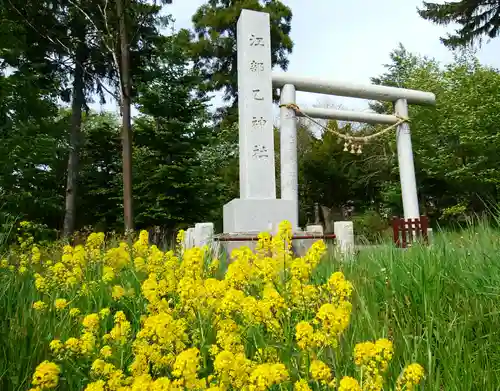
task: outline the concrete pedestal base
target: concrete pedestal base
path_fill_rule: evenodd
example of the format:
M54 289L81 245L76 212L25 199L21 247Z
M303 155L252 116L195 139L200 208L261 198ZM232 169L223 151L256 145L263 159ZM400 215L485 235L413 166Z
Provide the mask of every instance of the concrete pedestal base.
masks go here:
M294 201L277 199L235 199L223 206L223 231L228 234L232 233L273 231L281 221L287 220L291 223L293 228L297 228L298 224L295 211L296 205Z
M257 235L261 232L275 232L282 221L289 220L295 230L298 224L295 217L295 213L296 205L294 201L277 199L234 199L223 206L223 232L230 235L241 236ZM225 250L229 256L233 249L245 246L254 250L257 242L245 241L232 241L224 243Z
M245 241L237 240L238 237L245 237L254 236L263 231L255 232L247 232L243 233L231 234L231 237L236 240L225 241L221 243L222 247L227 255L225 256L230 256L233 250L244 246L249 248L254 252L257 242L258 241ZM301 257L305 255L314 242L321 239L294 239L292 241L293 251L297 257ZM301 230L297 230L292 233L299 236L302 235L318 233L316 232L309 232ZM272 234L275 232L271 232Z

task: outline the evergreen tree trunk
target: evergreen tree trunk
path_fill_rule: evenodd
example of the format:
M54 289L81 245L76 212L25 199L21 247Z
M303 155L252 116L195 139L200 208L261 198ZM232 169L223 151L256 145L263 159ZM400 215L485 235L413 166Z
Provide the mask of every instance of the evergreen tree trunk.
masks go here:
M66 190L65 213L63 228L63 237L69 237L75 232L76 208L77 186L79 165L79 157L81 134L82 112L82 108L85 103L84 88L84 71L83 67L86 59L85 34L81 34L76 52L72 99L72 109L70 135L70 149L67 168L67 181Z
M124 221L126 230L133 230L132 185L132 140L131 117L131 100L130 59L130 50L128 36L126 15L125 11L127 8L126 0L116 0L117 13L119 21L119 28L121 60L120 78L121 86L122 138L122 154L123 176Z

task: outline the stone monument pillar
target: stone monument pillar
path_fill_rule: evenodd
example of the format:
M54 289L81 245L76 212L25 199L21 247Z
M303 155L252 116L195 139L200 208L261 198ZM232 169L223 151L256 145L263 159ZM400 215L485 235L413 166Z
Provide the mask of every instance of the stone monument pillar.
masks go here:
M223 228L225 233L256 233L269 230L284 220L290 221L295 229L298 225L295 200L276 199L275 160L274 149L271 59L270 32L270 14L243 9L237 24L237 46L239 129L239 160L240 198L230 201L223 209Z

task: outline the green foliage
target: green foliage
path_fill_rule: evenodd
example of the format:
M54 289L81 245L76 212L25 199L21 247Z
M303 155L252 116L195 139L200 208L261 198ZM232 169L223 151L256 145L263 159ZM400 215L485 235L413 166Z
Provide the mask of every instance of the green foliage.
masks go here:
M436 211L463 202L476 212L484 210L484 201L494 200L498 198L499 179L497 170L492 168L499 164L497 149L500 139L497 125L500 114L500 102L497 98L500 85L500 75L497 70L480 65L477 59L463 54L455 62L440 70L434 62L427 61L424 66L415 69L405 85L410 88L416 88L434 91L439 98L435 109L419 107L412 107L410 112L413 122L412 128L415 152L416 164L418 170L422 198L427 199L428 204L433 204Z
M500 34L500 14L498 11L500 4L500 0L461 0L457 1L441 3L423 2L423 8L418 10L420 16L425 19L441 25L457 24L461 27L456 30L455 34L449 34L440 40L447 46L454 48L471 44L475 41L480 40L484 37L495 38Z
M435 92L437 99L437 107L410 106L411 130L419 194L423 213L428 214L433 220L442 219L441 223L446 223L450 216L442 211L459 204L466 205L468 216L484 211L487 204L498 202L498 180L496 167L499 157L495 151L498 147L500 134L496 125L500 114L498 91L500 87L500 72L496 69L481 65L473 55L466 51L457 54L453 63L442 66L434 60L410 53L401 46L391 54L392 62L386 66L387 72L377 78L373 78L374 83ZM395 155L388 168L390 175L383 179L380 193L381 199L388 213L401 214L399 179ZM393 134L384 141L393 155L395 151L395 138ZM386 105L374 105L378 112L391 112L393 108Z
M353 219L354 232L356 233L356 240L360 243L375 243L387 238L391 233L387 218L382 217L376 210L368 210L361 214L354 216Z
M100 114L90 113L83 117L82 131L84 136L84 141L81 151L81 165L79 183L81 197L78 198L77 208L78 214L77 229L87 226L93 226L98 230L110 230L123 227L122 212L122 193L120 129L117 116L109 113Z
M109 47L114 47L118 26L115 7L102 7L99 1L55 1L44 3L37 9L31 4L14 1L1 5L0 12L2 17L1 70L8 67L9 72L0 74L1 158L0 187L5 208L15 215L60 229L64 212L67 158L70 151L76 150L79 162L76 174L78 185L76 229L91 226L103 230L118 228L122 221L122 194L120 130L117 116L83 111L81 133L70 139L69 134L78 124L78 107L85 109L93 94L100 95L102 102L106 90L117 98L119 85L117 63ZM206 107L207 98L199 89L202 79L199 72L188 68L188 46L185 40L185 32L168 36L159 33L171 18L158 15L162 5L131 1L127 17L131 33L131 64L134 99L140 115L135 124L136 130L134 172L137 212L139 227L157 225L171 230L202 219L220 209L219 195L225 188L219 179L222 173L213 169L213 176L205 175L202 149L210 149L214 139ZM68 102L82 88L86 96L69 111L59 111L56 99ZM75 72L83 67L83 84L77 86Z
M352 156L343 152L343 143L339 143L339 139L330 132L324 132L319 139L313 138L309 150L302 155L300 159L300 171L303 175L304 181L300 182L301 192L306 195L309 191L313 193L314 197L307 197L328 206L341 205L353 197L356 190L351 184L350 178L355 177L356 166ZM340 129L334 121L328 125L342 132L349 132L349 126ZM303 143L309 140L302 140Z
M17 230L16 234L19 242L28 244L37 243L43 246L48 246L57 239L57 231L48 227L48 226L44 224L34 223L27 221L20 221L16 226Z
M211 219L214 223L216 228L220 233L222 230L222 208L224 204L235 198L239 198L239 149L237 141L238 130L237 124L233 123L219 128L213 136L215 139L210 143L202 146L197 158L199 162L197 176L211 186L212 191L206 194L207 199L202 202L212 202L212 208L205 210L205 219Z
M467 211L467 206L463 203L455 205L454 205L444 209L442 214L443 218L450 218L459 219L465 215Z
M310 133L309 140L299 137L299 149L304 148L303 153L299 155L299 192L301 196L301 203L308 209L303 211L303 217L307 216L306 221L311 221L314 203L338 210L349 204L353 205L357 211L362 211L366 208L370 208L382 202L381 196L383 187L391 177L390 172L392 164L396 164L395 153L384 141L371 143L363 146L363 154L359 155L344 151L344 140L329 131L325 131L318 137ZM332 121L328 123L328 128L345 134L354 134L354 129L349 125L339 126L336 122ZM356 129L356 135L366 134L370 132L371 128Z
M377 84L435 92L437 99L437 107L410 106L412 140L418 187L422 213L429 215L431 221L446 224L464 220L487 210L487 205L499 203L499 180L497 167L500 163L497 151L500 144L500 135L497 124L500 116L500 102L498 98L500 87L500 74L498 70L480 64L471 52L464 51L457 54L453 62L444 66L431 59L410 53L401 45L389 55L391 60L383 74L371 80ZM360 222L365 220L363 213L368 210L385 216L402 215L401 194L396 145L395 132L390 133L363 146L363 154L355 155L343 151L343 140L327 131L319 135L311 132L311 125L305 122L309 138L299 138L299 149L304 148L299 155L299 184L302 223L311 222L314 203L338 210L348 203L354 205L358 231L372 239L378 235L376 228L370 233L365 224ZM372 109L381 113L393 113L392 104L373 102ZM381 130L383 126L363 126L356 129L357 134L368 134ZM330 128L348 134L353 131L350 127L329 123ZM462 207L459 214L455 209L458 204Z
M150 83L139 85L138 106L142 114L135 122L135 153L136 165L134 183L134 191L136 195L137 223L141 226L161 226L170 231L180 227L185 227L186 222L201 221L216 199L216 184L209 183L203 176L199 154L203 146L211 142L211 128L207 126L208 116L206 107L207 99L197 88L201 80L199 74L194 70L188 70L184 48L179 44L178 37L174 36L165 48L163 62L157 67Z
M36 73L29 76L23 71L16 71L9 75L0 74L1 95L0 108L4 121L0 122L0 157L1 161L0 176L0 186L2 193L2 202L12 215L28 216L32 219L43 219L54 227L57 223L63 203L60 191L64 182L64 162L67 149L62 139L66 124L64 116L56 117L57 109L51 91L45 89L38 83L42 77Z

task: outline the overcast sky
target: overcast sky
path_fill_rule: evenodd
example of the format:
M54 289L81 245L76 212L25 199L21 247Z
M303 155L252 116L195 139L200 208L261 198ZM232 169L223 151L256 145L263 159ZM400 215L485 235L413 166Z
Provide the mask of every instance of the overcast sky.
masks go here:
M291 37L294 43L293 53L289 56L290 62L288 72L295 75L310 76L361 83L369 83L370 77L380 75L384 70L382 65L389 62L389 54L401 42L409 51L435 58L439 61L445 63L452 60L452 54L440 42L438 38L446 33L446 28L437 26L420 18L415 10L422 4L422 0L351 0L347 1L331 0L282 0L291 8L293 13ZM198 7L207 0L174 0L168 9L176 20L175 29L191 27L191 17ZM476 53L482 63L500 68L500 38L486 44ZM341 105L346 109L363 109L367 107L366 101L355 98L328 98L329 103ZM321 95L298 93L298 105L311 106L325 99ZM107 105L101 108L97 103L95 109L114 109L114 105ZM214 99L213 104L219 105L220 99Z

